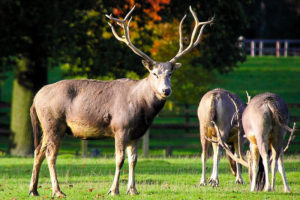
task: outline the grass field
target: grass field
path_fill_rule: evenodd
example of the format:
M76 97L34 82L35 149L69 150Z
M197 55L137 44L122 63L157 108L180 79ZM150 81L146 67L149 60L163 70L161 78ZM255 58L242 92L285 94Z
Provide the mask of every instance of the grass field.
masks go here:
M251 96L264 92L273 92L278 94L288 103L300 103L300 57L289 57L285 58L283 57L277 58L273 56L265 56L261 57L248 57L246 62L237 65L240 66L233 71L227 74L220 74L217 78L218 82L211 87L221 87L236 92L246 102L246 96L245 91L247 90Z
M290 194L283 193L283 188L280 175L277 172L276 181L276 187L274 192L250 192L250 188L248 176L245 169L243 173L245 185L234 185L235 179L230 172L228 163L226 159L221 159L219 170L220 185L217 189L210 186L198 187L201 175L201 162L199 157L189 158L153 158L149 159L143 158L139 159L136 169L136 178L137 190L141 193L137 196L126 195L128 172L127 162L124 164L120 179L120 197L112 197L106 194L112 183L114 172L114 158L108 158L95 159L91 158L81 158L66 155L58 157L57 164L58 177L62 191L67 194L67 199L157 199L252 199L274 199L278 200L295 199L300 199L300 156L292 156L285 158L285 163L287 174L287 179L292 191ZM16 158L2 157L0 160L0 199L28 199L28 190L31 174L33 158ZM51 195L51 185L47 165L45 161L41 170L39 188L40 197L32 197L29 199L50 199ZM210 176L212 165L211 158L208 162L207 178Z

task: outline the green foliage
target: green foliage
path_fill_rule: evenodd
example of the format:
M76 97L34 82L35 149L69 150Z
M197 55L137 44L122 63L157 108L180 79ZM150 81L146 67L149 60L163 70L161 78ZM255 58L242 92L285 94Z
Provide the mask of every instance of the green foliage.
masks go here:
M248 4L248 1L242 1L236 0L228 2L227 1L209 0L186 1L174 0L170 5L170 12L164 15L167 19L171 12L171 14L175 15L178 19L182 17L184 13L188 13L188 6L191 5L197 14L199 20L204 21L214 16L215 18L214 23L211 27L207 27L204 32L204 36L200 43L199 50L199 54L190 59L189 63L194 66L198 66L200 65L209 70L216 69L223 73L231 71L234 66L236 66L237 62L245 60L245 56L241 53L237 43L238 37L242 35L246 28L248 23L245 13L245 8ZM188 28L193 27L192 22L193 18L189 16L185 23L189 24ZM190 33L183 37L189 38L191 33Z
M214 73L205 69L201 67L194 67L190 65L187 64L180 68L179 68L175 75L173 77L172 83L172 87L173 93L171 97L171 100L182 103L195 105L199 103L199 99L204 95L204 93L208 91L210 85L214 80Z
M82 158L69 155L59 155L57 161L57 172L61 190L66 193L68 199L146 199L144 200L153 199L217 199L221 200L234 199L246 199L253 200L262 199L275 200L298 199L300 187L300 173L299 168L300 160L299 156L284 157L287 180L292 191L290 194L283 192L283 188L281 177L277 171L275 191L269 192L250 192L250 185L247 172L244 167L242 176L245 182L245 185L235 185L235 176L232 176L227 159L223 158L220 160L219 169L220 186L216 188L209 186L200 187L199 183L201 175L201 157L187 158L153 158L149 159L143 158L139 158L135 171L137 191L141 194L134 196L126 195L128 175L128 163L125 161L120 177L120 197L112 197L106 194L112 184L115 166L115 159L111 158ZM32 167L33 158L14 158L2 157L0 165L1 174L0 181L0 199L28 199L28 190ZM38 190L40 195L39 197L30 197L30 199L51 199L51 183L49 175L49 171L45 160L41 168L39 186ZM208 159L207 164L207 175L209 178L212 168L212 159Z

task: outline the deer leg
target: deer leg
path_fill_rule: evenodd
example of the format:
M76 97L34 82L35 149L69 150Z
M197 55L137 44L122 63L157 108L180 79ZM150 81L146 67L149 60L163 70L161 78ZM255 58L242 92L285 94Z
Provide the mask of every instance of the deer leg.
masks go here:
M271 188L269 178L269 164L268 147L268 140L267 138L268 134L264 134L263 132L262 137L258 137L256 138L257 140L259 151L263 161L265 176L265 186L264 190L267 191L271 191Z
M281 175L284 187L284 192L291 192L291 191L287 182L286 174L285 173L285 169L283 161L283 151L282 151L279 157L278 162L278 170Z
M35 196L39 196L37 189L38 182L40 169L41 165L45 158L45 151L43 150L41 150L42 143L40 143L37 147L34 152L34 162L33 167L31 180L30 182L29 195Z
M250 146L251 155L251 159L252 165L251 163L252 168L248 170L251 170L252 172L252 177L249 178L253 179L251 181L251 191L255 191L257 175L258 173L258 171L259 167L258 169L260 155L259 152L257 145L253 143L251 143Z
M46 156L48 164L52 186L52 195L58 197L63 197L67 196L61 191L57 178L56 167L56 160L58 153L61 141L62 138L59 136L55 134L53 134L48 137L48 138L46 146Z
M201 156L202 162L202 174L200 182L200 186L205 186L206 184L206 173L205 175L206 168L206 164L208 152L209 147L210 143L210 142L205 139L205 136L206 134L202 127L201 129L201 138L202 152Z
M277 166L278 155L276 151L276 149L274 149L273 145L272 148L272 155L271 170L271 176L272 174L271 181L271 190L274 191L275 187L275 177L277 170L277 168L278 164Z
M240 165L237 161L236 163L236 177L235 184L244 184L243 177L242 179L241 172L241 163ZM237 153L242 151L239 151L238 146L238 144L236 143L234 143L235 155L235 156L239 158L243 155L239 155L239 153Z
M212 143L214 153L213 158L213 168L210 180L209 181L210 185L212 185L214 187L218 187L219 185L218 173L219 159L220 161L221 147L216 143Z
M276 136L272 139L271 144L272 155L271 172L272 176L271 181L271 190L273 191L275 188L275 176L277 171L278 165L278 159L282 149L282 146L283 142L282 142L284 139L281 134L277 134L276 133L277 137Z
M111 195L119 195L119 183L120 171L124 163L125 157L125 151L126 141L124 135L120 133L119 134L117 133L115 137L115 149L116 163L115 174L114 178L113 183L108 193L108 194L111 193Z
M128 160L129 168L129 172L128 185L127 194L131 194L131 195L135 194L139 194L138 193L135 186L135 167L137 162L138 154L137 149L138 151L138 140L136 140L130 143L129 144L126 149L127 150Z

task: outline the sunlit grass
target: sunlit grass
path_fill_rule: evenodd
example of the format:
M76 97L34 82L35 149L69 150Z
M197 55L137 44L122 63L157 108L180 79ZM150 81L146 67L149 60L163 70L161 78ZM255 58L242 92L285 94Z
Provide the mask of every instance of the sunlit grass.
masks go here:
M213 199L300 199L300 156L294 156L285 159L285 164L287 173L287 177L292 193L288 194L283 193L283 188L281 179L278 172L276 178L276 187L275 192L259 192L251 193L248 176L245 169L243 171L244 185L234 185L235 178L230 174L229 165L226 159L221 159L219 171L220 187L214 189L210 186L202 187L198 186L201 175L201 164L200 157L186 158L143 158L139 159L136 169L136 178L137 188L140 193L138 196L133 196L126 195L126 187L128 176L128 162L124 164L120 180L120 190L121 196L114 198L106 194L112 183L115 164L114 158L82 158L69 155L62 155L58 157L57 166L58 177L62 191L67 194L67 199L108 199ZM33 158L18 158L0 157L0 199L27 199L33 161ZM37 198L31 197L29 199L46 199L51 197L51 185L46 160L42 167L40 177L40 184L39 192L41 196ZM211 176L212 160L209 158L208 162L207 177Z

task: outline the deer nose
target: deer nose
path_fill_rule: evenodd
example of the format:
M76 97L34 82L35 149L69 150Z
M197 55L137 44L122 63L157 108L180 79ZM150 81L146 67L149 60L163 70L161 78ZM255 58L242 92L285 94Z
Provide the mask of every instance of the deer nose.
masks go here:
M162 89L162 90L165 96L166 94L166 96L170 95L171 91L171 89L169 88L165 88L167 89Z

